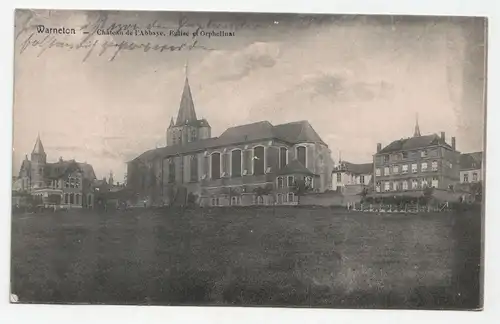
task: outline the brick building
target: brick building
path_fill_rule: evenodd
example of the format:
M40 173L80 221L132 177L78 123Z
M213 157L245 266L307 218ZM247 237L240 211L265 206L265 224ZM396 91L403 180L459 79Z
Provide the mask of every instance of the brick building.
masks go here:
M281 186L278 178L283 179L282 171L286 169L293 171L285 176L300 177L307 173L308 181L312 178L312 190L321 192L331 188L331 173L333 166L329 148L306 120L277 125L264 121L228 128L218 137L211 137L211 128L207 120L197 118L187 74L185 81L176 122L172 118L167 130L167 146L147 151L128 163L127 178L127 186L133 190L138 201L147 201L147 205L172 205L185 203L190 195L197 197L197 203L204 206L211 205L221 206L234 205L273 204L279 202L293 203L292 186Z
M376 193L389 192L394 193L417 192L422 190L427 186L443 190L447 190L454 185L459 182L460 168L460 154L456 149L456 141L454 137L451 138L451 144L447 144L444 131L439 137L437 134L421 135L417 119L413 137L396 140L383 148L381 144L377 144L377 152L374 156L374 175L373 188Z

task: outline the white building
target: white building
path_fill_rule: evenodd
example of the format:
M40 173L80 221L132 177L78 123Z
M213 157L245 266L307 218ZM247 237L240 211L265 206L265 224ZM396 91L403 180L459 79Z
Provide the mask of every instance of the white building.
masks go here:
M367 187L371 184L373 172L373 163L356 164L345 161L341 161L334 169L332 173L332 189L341 192L361 192L363 188Z
M475 152L473 153L467 153L461 154L460 159L460 183L474 183L479 182L483 180L482 164L483 164L483 152Z

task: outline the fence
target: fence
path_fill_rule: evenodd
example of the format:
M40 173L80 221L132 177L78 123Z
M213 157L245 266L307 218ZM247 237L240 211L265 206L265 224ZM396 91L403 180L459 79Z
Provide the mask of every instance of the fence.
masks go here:
M433 212L442 212L450 210L450 206L448 202L433 205L411 204L402 204L396 205L392 204L358 203L346 203L347 210L356 211L367 212L390 213L410 213Z

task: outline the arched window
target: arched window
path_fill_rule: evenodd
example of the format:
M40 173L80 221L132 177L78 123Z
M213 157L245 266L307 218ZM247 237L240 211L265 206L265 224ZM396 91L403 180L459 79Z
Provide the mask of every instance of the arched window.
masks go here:
M296 149L296 157L299 162L304 166L307 167L306 162L307 162L306 153L306 147L302 146L298 146Z
M75 201L76 205L80 205L80 196L81 195L77 194L75 196Z
M174 158L170 158L168 161L169 165L169 169L168 178L170 183L174 183L175 182L176 174L175 176L176 171Z
M279 161L280 169L282 169L287 165L288 161L288 150L286 147L282 147L280 148L279 157Z
M288 202L293 203L294 201L294 193L290 193L292 192L288 193Z
M220 153L216 152L211 154L211 178L214 179L220 179L221 174L220 169L221 157Z
M65 204L67 204L69 203L69 196L66 192L65 196L65 200L64 198Z
M234 177L239 177L241 176L242 166L241 168L242 160L242 151L238 149L239 150L233 150L231 153L231 176Z
M190 180L194 182L197 181L198 181L198 159L197 155L192 155L190 159Z
M258 146L254 148L253 161L254 176L255 175L263 175L265 170L265 158L264 147L262 146Z
M70 199L70 204L74 204L74 195L72 192L69 197Z

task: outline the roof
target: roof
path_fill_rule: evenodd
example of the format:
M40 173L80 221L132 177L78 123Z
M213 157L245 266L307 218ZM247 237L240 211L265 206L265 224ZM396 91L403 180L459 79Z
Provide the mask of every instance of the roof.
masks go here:
M373 171L373 163L356 164L345 161L341 161L339 169L335 170L334 171L334 172L338 171L349 172L353 174L371 174Z
M178 113L177 118L175 125L178 126L189 124L199 121L197 119L192 96L188 79L186 76L185 82Z
M40 138L40 135L38 135L33 149L32 154L45 154L44 148Z
M460 169L462 170L475 169L480 169L482 165L483 153L484 152L475 152L471 153L465 153L460 155Z
M47 163L44 169L45 175L48 178L55 179L63 177L63 176L76 170L81 170L84 178L89 179L95 179L95 175L93 167L90 164L77 162L74 160L65 161L61 160L54 163Z
M300 121L273 126L270 122L266 121L253 123L229 128L222 133L220 137L215 137L191 142L181 145L168 146L161 148L153 149L145 152L135 159L149 160L155 157L164 157L197 152L210 148L222 147L237 144L255 142L255 141L276 139L290 144L309 143L320 143L326 145L312 127L308 121Z
M394 141L385 147L379 152L376 154L389 153L410 150L429 146L438 145L444 145L450 148L452 147L446 143L443 139L436 134L429 135L419 136L408 138L406 138Z
M300 174L309 175L313 176L314 174L308 169L299 161L296 159L294 159L288 163L284 168L278 171L278 174L282 175L295 174Z

